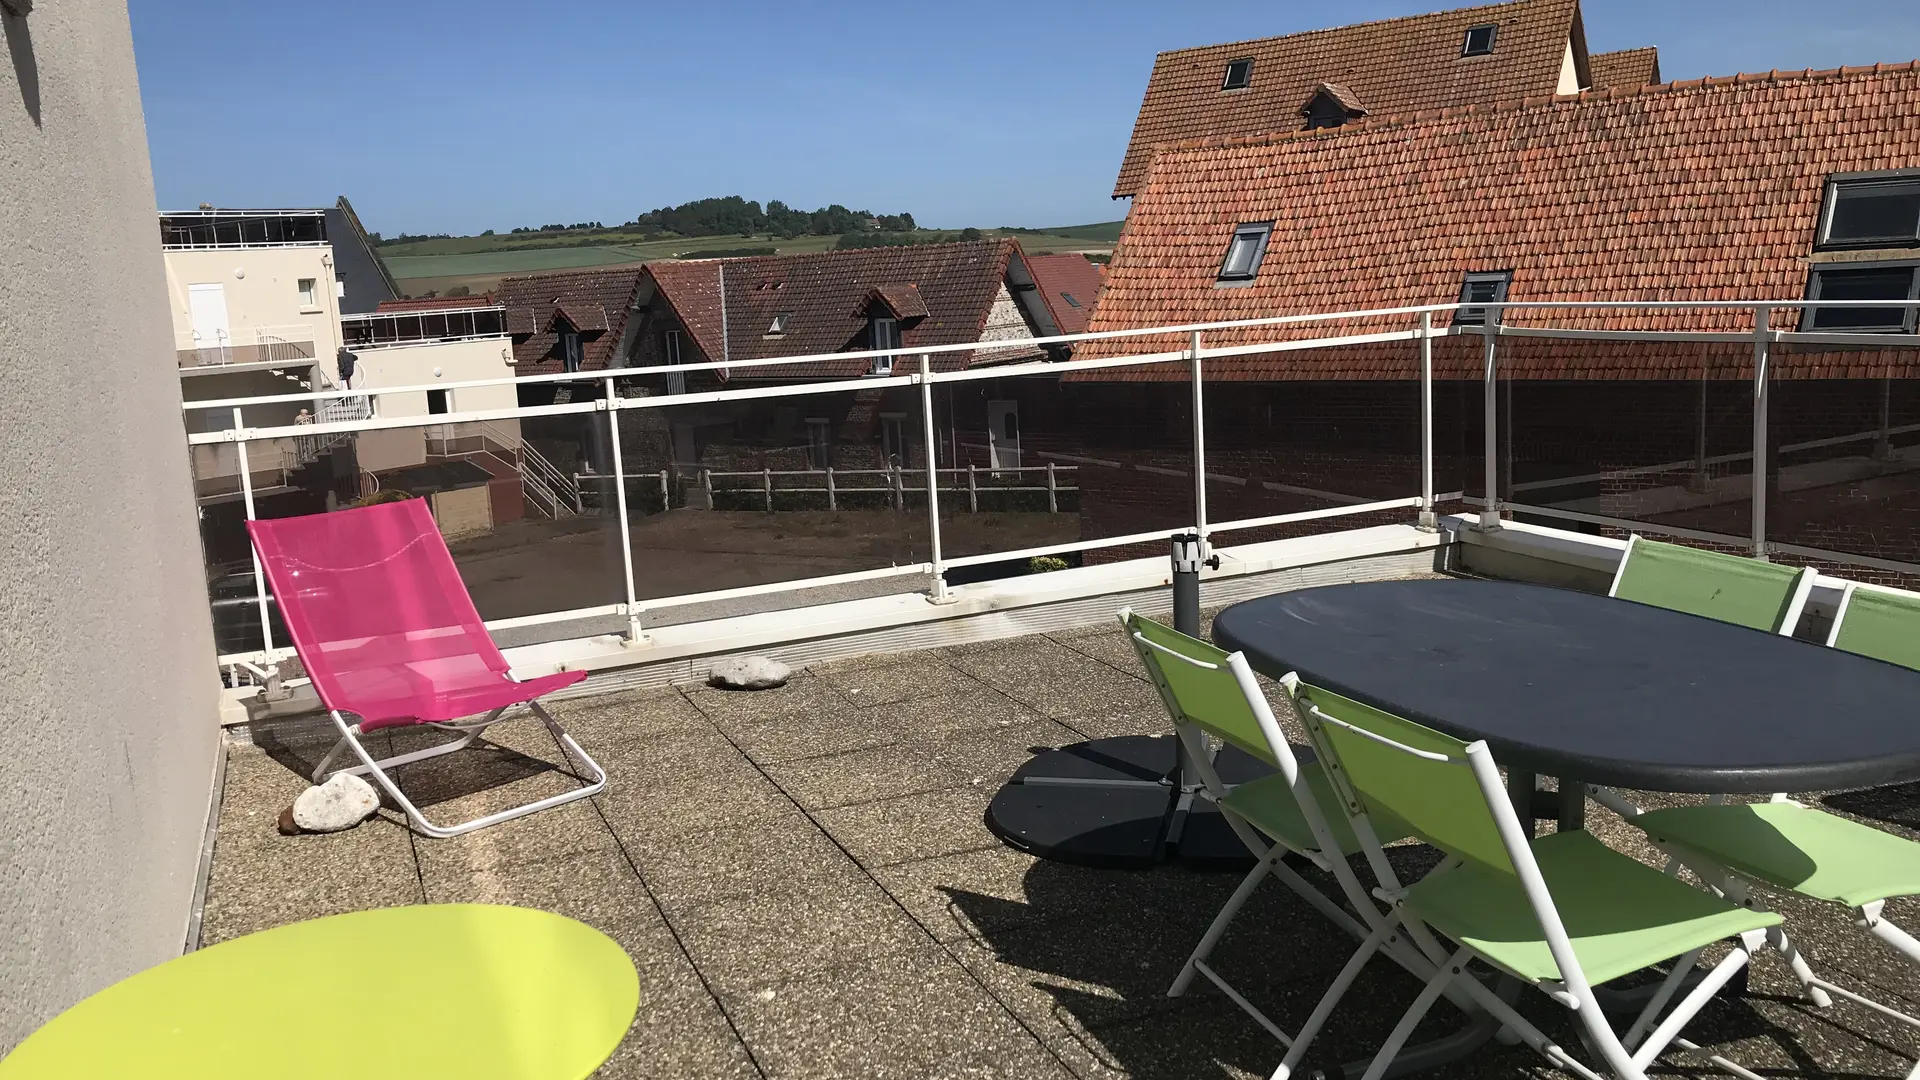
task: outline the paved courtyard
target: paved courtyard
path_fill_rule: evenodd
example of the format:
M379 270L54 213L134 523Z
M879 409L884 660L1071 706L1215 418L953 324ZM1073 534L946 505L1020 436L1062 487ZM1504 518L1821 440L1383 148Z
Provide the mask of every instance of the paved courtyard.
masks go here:
M272 721L234 730L203 925L204 944L302 919L385 905L465 901L512 903L561 912L600 928L625 946L640 971L643 999L631 1033L599 1075L606 1078L1187 1078L1266 1077L1284 1051L1203 979L1181 1000L1164 992L1239 874L1099 871L1040 861L1003 846L982 824L991 794L1034 750L1103 735L1164 732L1168 722L1117 626L1065 633L838 663L800 672L786 688L752 695L705 689L630 692L558 703L554 713L611 774L603 795L448 841L415 836L392 809L344 834L282 838L273 825L332 736L324 716ZM1916 1033L1854 1005L1819 1011L1794 1000L1781 965L1763 959L1745 996L1713 1004L1687 1034L1766 1076L1903 1077L1920 1049ZM1265 884L1215 954L1219 969L1286 1027L1298 1026L1350 948L1347 939L1282 887ZM575 785L567 757L537 721L519 720L489 732L492 746L401 768L399 782L430 816L451 822ZM1914 1010L1920 980L1848 926L1841 912L1786 905L1790 931L1829 974ZM1370 1054L1418 988L1412 977L1376 961L1308 1060L1321 1068ZM1920 788L1830 797L1828 806L1902 829L1920 824ZM1529 1050L1492 1044L1434 1076L1548 1075ZM1612 842L1651 858L1617 820L1595 807L1591 826ZM1522 1004L1571 1046L1577 1043L1555 1006L1532 994ZM381 738L399 752L437 734L410 730ZM1694 1076L1687 1054L1673 1054L1659 1072ZM1888 913L1911 928L1917 905L1895 901ZM1454 1017L1438 1009L1422 1035L1444 1032ZM1395 849L1415 869L1429 858L1425 848Z

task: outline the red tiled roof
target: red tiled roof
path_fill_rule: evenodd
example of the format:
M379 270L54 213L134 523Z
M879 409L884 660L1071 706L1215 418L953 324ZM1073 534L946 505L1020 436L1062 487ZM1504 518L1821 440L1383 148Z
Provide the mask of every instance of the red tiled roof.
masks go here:
M1090 329L1102 330L1453 302L1468 271L1513 271L1509 300L1692 300L1795 299L1804 295L1816 223L1829 174L1920 167L1920 62L1889 67L1763 74L1584 94L1502 108L1474 107L1394 120L1369 120L1336 134L1301 132L1161 152L1130 214ZM1697 348L1636 343L1628 349L1561 343L1501 349L1510 370L1547 377L1659 377L1696 364ZM1279 353L1217 360L1209 371L1238 379L1405 377L1412 347L1396 344L1347 350ZM1507 323L1625 329L1746 329L1746 313L1638 309L1595 314L1511 311ZM1236 222L1276 221L1257 279L1248 287L1218 287L1216 274ZM1410 326L1403 319L1210 332L1208 344L1224 346ZM1133 337L1084 348L1108 355L1178 349L1179 341ZM1185 378L1184 373L1157 366L1086 374L1091 379ZM1793 358L1786 366L1853 362L1831 353Z
M905 247L880 247L801 254L646 264L645 269L702 353L712 362L836 352L865 347L867 301L877 290L910 310L917 310L905 294L916 293L922 316L901 315L902 350L979 340L1004 281L1014 241L1001 239ZM857 359L830 363L735 369L732 378L843 378L865 374L869 363ZM958 370L972 362L970 352L935 354L936 370ZM720 287L723 266L726 292L725 317L727 345L722 347ZM769 335L775 315L789 315L784 334Z
M1085 332L1102 286L1100 267L1080 253L1026 255L1026 264L1038 290L1061 333L1069 334Z
M562 360L557 354L558 336L553 326L556 313L582 332L582 370L604 370L612 364L641 280L640 265L623 266L505 278L500 282L499 301L505 307L508 330L513 334L516 371L520 374L544 374L562 371Z
M1590 55L1589 62L1592 89L1598 89L1639 87L1660 82L1657 47L1640 48Z
M488 293L479 296L439 297L412 299L391 299L379 301L375 310L380 313L448 310L466 308L481 308L494 306L496 302L492 294Z
M1320 84L1333 82L1375 116L1455 105L1501 101L1556 92L1570 37L1583 52L1577 0L1517 0L1506 3L1386 20L1248 41L1163 52L1157 56L1114 191L1115 198L1134 195L1143 183L1154 148L1167 143L1212 136L1248 136L1303 127L1299 112ZM1466 29L1489 22L1498 26L1493 53L1483 56L1461 57ZM1240 58L1253 59L1250 84L1244 89L1221 90L1227 63Z

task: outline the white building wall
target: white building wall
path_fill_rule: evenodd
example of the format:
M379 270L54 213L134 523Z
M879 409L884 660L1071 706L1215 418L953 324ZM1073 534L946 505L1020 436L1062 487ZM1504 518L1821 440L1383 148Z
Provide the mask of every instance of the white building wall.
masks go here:
M263 332L289 341L312 340L314 356L333 375L333 357L340 343L339 316L333 285L334 275L331 245L316 246L200 249L169 249L164 252L168 294L177 351L195 347L190 295L193 284L219 284L223 288L235 346L256 344ZM299 287L301 278L315 281L313 304L303 303Z
M0 1055L64 1008L119 979L179 954L183 948L218 748L218 682L189 472L144 121L124 0L55 0L24 18L0 16L9 56L0 62L0 372L0 678Z

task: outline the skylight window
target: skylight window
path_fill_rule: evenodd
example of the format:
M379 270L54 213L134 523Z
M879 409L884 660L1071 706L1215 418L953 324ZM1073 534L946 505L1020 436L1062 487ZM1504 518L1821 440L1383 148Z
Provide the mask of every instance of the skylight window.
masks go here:
M1466 30L1461 55L1465 57L1493 54L1498 25L1492 24L1484 24L1470 27Z
M1257 275L1272 227L1272 222L1239 224L1236 228L1217 276L1217 282L1226 283L1251 282Z
M767 331L767 335L784 335L788 330L792 316L789 311L775 314Z
M1911 301L1920 299L1920 264L1905 262L1862 266L1856 263L1819 265L1812 270L1808 289L1809 299L1868 301L1873 300ZM1809 328L1818 331L1874 333L1913 333L1916 321L1915 309L1910 307L1813 307L1808 311Z
M1078 308L1082 306L1079 300L1073 294L1064 292L1061 294L1064 299L1071 307Z
M1245 88L1250 85L1253 58L1238 58L1230 61L1227 65L1221 89L1225 91Z
M1468 273L1465 277L1459 299L1461 304L1477 304L1498 303L1506 300L1512 276L1512 271ZM1457 310L1453 320L1454 326L1479 326L1488 324L1488 309L1483 307L1462 307ZM1497 325L1501 320L1501 312L1496 310L1491 319Z
M1826 250L1859 248L1920 246L1920 176L1874 177L1836 180L1830 183L1822 225L1819 247Z

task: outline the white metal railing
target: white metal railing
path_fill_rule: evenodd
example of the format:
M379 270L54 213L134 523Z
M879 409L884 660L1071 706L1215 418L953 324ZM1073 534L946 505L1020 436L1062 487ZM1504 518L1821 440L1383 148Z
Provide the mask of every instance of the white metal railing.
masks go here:
M1433 526L1438 502L1463 498L1463 493L1434 491L1433 339L1452 336L1481 341L1484 423L1482 490L1480 528L1499 529L1503 514L1517 511L1659 532L1660 525L1502 500L1499 496L1498 345L1502 338L1737 343L1752 349L1752 525L1749 536L1732 538L1763 556L1770 550L1766 537L1767 411L1771 350L1780 343L1920 349L1920 335L1821 333L1775 330L1772 311L1823 308L1920 306L1920 301L1623 301L1454 303L1293 315L992 342L995 349L1058 344L1096 352L1100 341L1184 335L1185 348L1151 353L1015 363L935 373L932 356L980 349L975 342L919 349L918 371L901 362L891 375L826 379L671 395L624 396L620 384L634 377L724 369L736 380L758 367L816 365L882 355L868 351L487 379L435 384L186 402L185 410L220 409L232 413L232 427L189 435L192 445L240 443L277 437L606 413L764 400L882 388L913 388L920 400L924 446L935 447L933 392L942 384L1166 364L1183 364L1191 387L1192 465L1185 469L1134 468L1192 477L1192 530L1202 538L1229 531L1410 509L1424 525ZM1407 375L1420 383L1419 492L1381 499L1258 479L1221 477L1207 469L1203 388L1207 360L1394 342L1409 344ZM943 555L938 499L957 490L939 479L957 468L902 470L919 478L929 517L929 562L641 601L635 588L628 480L652 480L653 473L629 475L621 451L621 423L610 422L613 480L624 572L623 602L488 622L494 630L614 615L626 616L630 639L642 641L645 610L897 576L927 575L932 600L946 599L946 570L1037 555L1097 550L1165 539L1170 529L947 559ZM472 387L546 384L599 385L593 399L416 417L371 417L293 430L283 426L247 426L243 411L264 404ZM1746 318L1747 328L1632 330L1505 325L1507 312L1552 310L1592 314L1633 310L1709 312L1721 326ZM1333 506L1240 520L1212 521L1207 508L1207 484L1220 479L1314 497ZM1207 334L1284 327L1303 332L1338 322L1398 322L1405 327L1208 348ZM1435 315L1451 315L1463 306L1492 313L1484 324L1436 326ZM267 639L262 650L221 660L271 661L279 656Z
M290 364L311 363L315 358L315 328L311 323L262 326L210 331L178 330L175 334L175 346L178 364L183 368L283 362Z
M721 471L705 466L680 466L677 470L694 477L706 507L713 507L715 495L755 496L766 512L776 510L775 495L825 495L828 511L838 511L842 497L881 495L896 510L904 509L908 495L922 495L926 488L926 469L898 466L881 469L854 469L829 466L817 469L773 469ZM1077 467L1051 464L1029 467L941 467L936 470L943 491L967 495L968 513L980 513L980 497L1015 493L1046 494L1048 513L1058 513L1059 495L1079 493L1080 487L1062 481L1062 474L1077 472ZM664 508L670 508L674 470L662 469L657 475L628 474L623 477L626 483L650 483L657 478ZM1040 482L1032 484L994 482L997 476L1037 474ZM574 481L582 487L591 482L612 481L611 475L575 474ZM880 478L881 484L842 484L842 478ZM817 485L781 483L790 477L818 481ZM715 485L716 480L751 480L747 485ZM922 478L917 486L909 486L915 476Z

